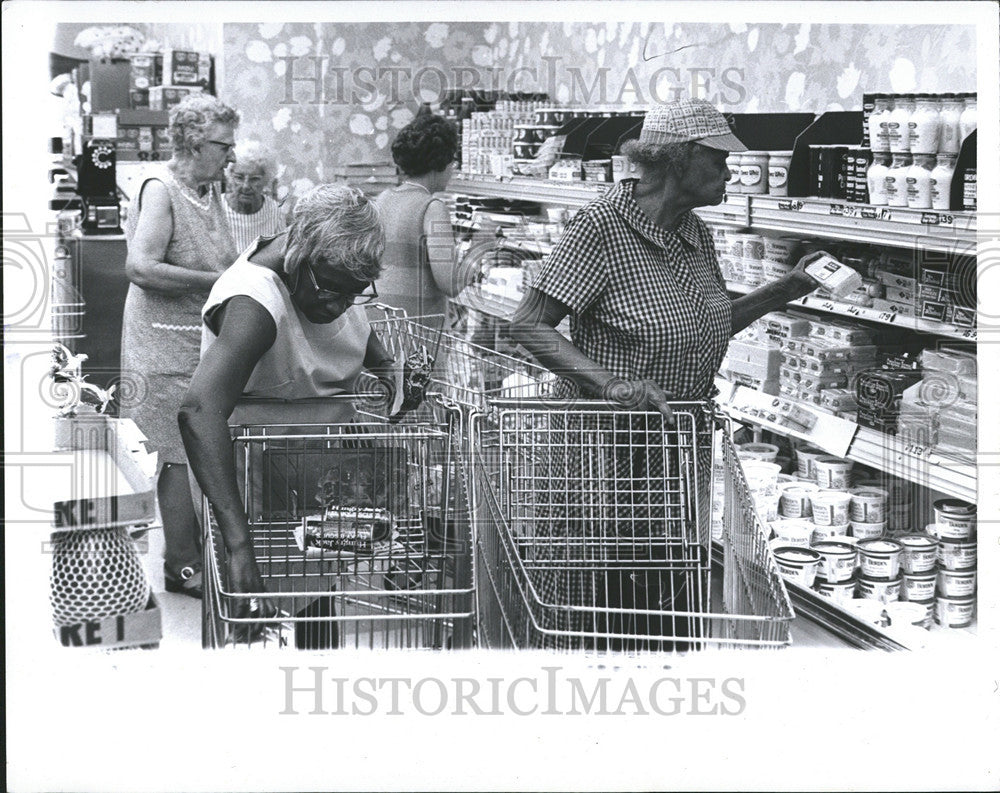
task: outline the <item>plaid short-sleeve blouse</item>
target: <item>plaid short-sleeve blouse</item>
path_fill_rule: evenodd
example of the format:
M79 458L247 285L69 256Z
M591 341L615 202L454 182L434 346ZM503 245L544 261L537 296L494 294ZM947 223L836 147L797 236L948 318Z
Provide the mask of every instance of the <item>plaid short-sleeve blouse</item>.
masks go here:
M532 286L569 307L571 336L576 348L615 375L628 380L651 379L679 400L708 398L731 335L731 304L716 257L712 235L704 222L689 211L674 232L655 225L633 199L635 180L624 180L578 212L553 252L546 258ZM567 381L560 390L567 397L579 395L579 390Z

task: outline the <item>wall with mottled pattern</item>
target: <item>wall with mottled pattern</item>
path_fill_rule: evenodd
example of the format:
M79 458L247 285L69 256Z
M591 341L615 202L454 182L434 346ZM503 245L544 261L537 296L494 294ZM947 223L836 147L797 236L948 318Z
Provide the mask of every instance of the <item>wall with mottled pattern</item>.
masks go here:
M442 85L545 92L564 104L642 106L680 96L702 95L731 112L859 110L863 93L877 91L975 91L975 28L951 25L576 23L403 22L399 23L224 24L221 95L242 111L241 137L256 137L273 146L282 165L281 193L299 194L330 177L330 168L347 163L389 161L392 136L411 119L420 101L436 101Z

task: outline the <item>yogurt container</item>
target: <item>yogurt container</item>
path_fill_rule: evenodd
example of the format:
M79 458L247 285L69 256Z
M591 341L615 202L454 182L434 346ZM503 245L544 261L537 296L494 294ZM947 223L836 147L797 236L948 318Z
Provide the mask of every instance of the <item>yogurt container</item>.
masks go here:
M777 477L780 471L780 466L776 464L757 460L743 460L742 465L750 489L756 493L772 495L776 492L777 484Z
M850 524L826 526L816 525L814 523L811 538L812 543L822 542L829 540L840 540L843 536L845 539Z
M807 588L812 587L817 573L821 558L819 553L808 548L785 546L780 546L774 550L775 561L782 576Z
M942 538L963 539L970 539L975 535L977 516L977 510L976 506L957 499L942 499L934 502L935 523L938 527L938 536Z
M968 597L974 595L976 590L976 579L977 573L975 569L970 570L954 571L942 569L937 572L937 582L939 594L948 597L955 598Z
M808 548L812 540L813 524L808 521L800 519L773 520L770 525L776 536L780 540L787 546L801 547Z
M903 547L901 543L891 539L883 538L860 540L857 545L861 561L861 570L862 576L872 578L896 579L899 573Z
M807 518L812 517L812 510L811 495L819 489L813 484L793 484L782 489L779 501L779 513L782 517L791 518Z
M976 568L977 563L977 547L975 541L954 540L943 538L939 540L937 558L940 566L948 570L964 570Z
M913 602L896 601L886 603L885 611L890 623L890 627L913 626L929 629L932 623L932 617L925 604Z
M856 598L842 604L844 608L853 614L859 620L884 627L887 621L884 608L884 604L880 601L867 599Z
M791 265L796 264L793 260L800 246L798 239L789 237L770 237L764 236L764 259L778 264Z
M819 526L834 526L849 525L849 509L851 501L851 494L844 492L828 491L820 490L810 495L812 509L813 521ZM819 461L817 461L817 472L819 473Z
M888 492L884 489L871 487L856 487L849 491L851 495L850 512L850 521L865 523L878 523L886 521L887 515Z
M853 461L830 456L820 456L813 461L817 485L821 488L836 490L846 490L850 485L850 476L853 465Z
M896 576L892 578L872 577L863 575L858 578L857 590L858 596L863 599L876 600L882 603L896 602L900 598L901 582L901 576Z
M853 577L839 581L830 581L821 577L816 577L813 588L822 596L828 598L841 605L851 601L854 597L856 582Z
M885 534L887 525L885 522L879 523L860 523L851 521L850 525L851 535L859 540L871 539L880 537Z
M907 601L932 602L936 594L937 574L935 569L919 573L903 573L900 598Z
M938 540L932 536L917 533L903 535L897 538L903 547L903 552L901 562L901 567L904 573L919 573L935 570L937 559Z
M951 628L961 628L968 627L972 622L975 611L975 598L971 596L956 598L944 596L937 596L935 603L935 621L941 626Z
M816 481L816 474L814 464L815 459L827 455L821 450L803 447L795 449L799 476L807 480Z
M737 445L737 455L740 459L747 460L755 460L773 463L778 454L779 448L773 444L761 443L746 443Z
M788 172L792 156L792 151L772 151L769 156L768 167L768 194L776 196L788 196Z
M838 583L852 579L855 571L857 550L849 544L829 540L813 543L812 549L820 554L819 575L829 583Z

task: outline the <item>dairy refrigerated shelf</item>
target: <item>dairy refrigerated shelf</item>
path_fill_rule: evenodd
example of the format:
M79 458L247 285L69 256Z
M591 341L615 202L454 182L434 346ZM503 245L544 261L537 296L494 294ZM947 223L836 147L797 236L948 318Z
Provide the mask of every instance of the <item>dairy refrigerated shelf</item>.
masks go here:
M827 238L956 254L974 255L976 243L976 216L975 212L926 210L856 204L821 198L788 198L766 195L736 195L728 195L720 206L699 208L695 212L708 222L802 235L815 235ZM578 208L602 194L609 184L534 179L525 177L498 177L457 173L450 186L453 192L467 192L483 196L527 200Z
M975 343L978 339L977 328L967 328L945 323L915 317L897 312L882 311L814 294L788 302L790 306L799 306L842 316L934 335ZM746 294L760 287L734 282L727 282L727 290L733 293Z

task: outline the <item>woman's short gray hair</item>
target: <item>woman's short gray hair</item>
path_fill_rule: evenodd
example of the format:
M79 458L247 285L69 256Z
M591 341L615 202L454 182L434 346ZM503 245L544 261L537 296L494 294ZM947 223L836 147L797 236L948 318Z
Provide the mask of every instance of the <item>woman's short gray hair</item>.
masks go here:
M643 167L643 169L661 175L670 169L679 174L686 170L691 156L693 146L698 144L693 142L669 143L664 144L644 143L634 140L629 140L622 145L621 152L629 161Z
M206 141L208 128L215 124L227 124L236 127L239 123L240 117L237 111L211 95L196 93L187 97L172 109L169 119L169 130L174 152L183 156L190 156Z
M385 233L380 213L377 207L360 189L344 184L324 184L316 187L300 198L294 207L288 238L284 269L290 276L295 273L303 260L307 260L313 265L343 270L359 280L375 280L381 271L381 259L385 245Z
M229 169L238 168L248 170L260 170L264 178L265 184L269 185L277 177L278 163L271 151L258 141L254 140L238 141L234 149L235 163L230 164Z

